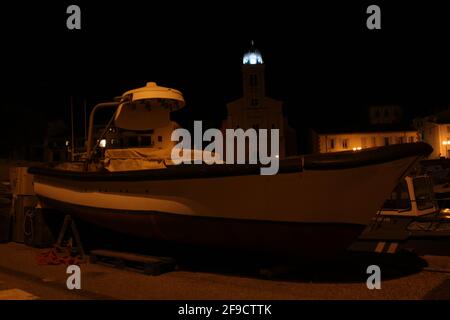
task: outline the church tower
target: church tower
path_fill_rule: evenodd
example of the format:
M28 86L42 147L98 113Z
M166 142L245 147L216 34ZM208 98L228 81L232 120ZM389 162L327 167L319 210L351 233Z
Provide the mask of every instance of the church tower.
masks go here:
M261 54L255 47L252 40L250 49L243 55L241 68L242 68L243 97L240 98L227 104L227 119L223 121L222 130L239 128L245 130L252 128L256 130L261 129L279 129L280 144L279 157L283 158L287 155L295 154L296 150L296 136L295 132L289 125L282 111L283 102L271 98L266 96L265 87L265 65ZM257 150L252 150L251 152L257 152Z
M263 105L263 100L265 96L265 66L262 57L261 53L254 47L254 41L251 42L251 47L248 52L245 53L243 57L242 69L243 81L243 94L248 106L252 108L261 108Z

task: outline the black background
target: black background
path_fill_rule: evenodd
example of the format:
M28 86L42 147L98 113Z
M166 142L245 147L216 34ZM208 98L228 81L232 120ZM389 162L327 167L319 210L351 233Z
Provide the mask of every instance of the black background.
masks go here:
M184 120L209 119L218 126L226 113L226 103L241 96L241 60L252 39L262 53L266 66L267 95L285 101L285 112L294 127L301 130L309 126L333 124L340 121L356 126L364 106L375 104L401 104L410 118L425 115L449 105L450 74L448 45L450 30L449 10L441 3L400 1L390 2L341 1L319 2L285 1L79 1L72 1L54 1L16 2L1 6L2 116L7 108L21 110L17 116L29 115L42 122L55 118L69 119L69 97L74 95L77 116L82 117L81 102L86 98L90 107L150 81L181 90L185 96L188 108L183 113ZM81 7L82 30L67 30L66 25L66 7L74 3ZM381 6L381 30L368 30L366 26L367 8L371 3Z
M430 317L430 309L436 314L444 314L448 307L448 301L318 301L244 301L240 300L228 301L196 301L61 301L57 302L51 301L5 301L0 304L3 311L9 310L13 314L35 317L37 313L41 315L48 314L52 316L57 314L66 319L83 319L91 317L122 319L135 315L149 319L276 319L336 319L341 317L347 319L378 319L390 316L410 318L415 316L421 318ZM226 315L216 314L207 318L203 316L183 316L178 314L179 308L187 304L191 306L206 306L221 310L222 305L227 304L270 304L272 314L267 316L253 315Z

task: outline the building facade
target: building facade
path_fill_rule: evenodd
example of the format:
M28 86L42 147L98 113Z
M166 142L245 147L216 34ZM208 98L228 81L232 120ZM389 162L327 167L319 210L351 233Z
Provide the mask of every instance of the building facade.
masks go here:
M401 106L391 105L382 105L378 106L370 106L365 112L365 121L358 124L358 127L348 124L339 129L331 130L326 128L321 130L313 130L313 152L324 153L346 151L355 151L367 148L378 147L396 144L409 143L420 141L420 136L417 130L408 124L403 118L403 112Z
M337 152L342 151L355 151L367 148L385 146L394 144L411 143L419 141L418 131L413 130L407 131L396 131L362 132L322 133L317 133L318 145L318 152L321 153Z
M421 140L428 143L433 147L433 151L429 158L439 158L441 157L450 158L450 110L446 110L436 114L420 119L416 120L416 125L418 129Z

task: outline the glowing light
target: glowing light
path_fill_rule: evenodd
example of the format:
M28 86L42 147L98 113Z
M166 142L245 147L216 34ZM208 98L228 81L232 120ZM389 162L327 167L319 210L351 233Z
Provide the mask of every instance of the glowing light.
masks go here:
M249 52L244 55L243 60L243 64L251 64L249 65L263 64L263 60L261 54L256 50L253 52Z
M275 155L275 158L279 158L279 155Z
M448 145L449 144L448 141L443 141L442 144L444 145Z
M251 41L251 48L248 52L244 54L243 59L243 64L251 64L249 65L263 64L263 61L261 53L254 47L254 43L255 42Z
M99 146L102 148L105 148L106 146L106 139L101 139L103 140L100 140Z
M360 147L355 147L354 146L353 151L358 151L363 149Z

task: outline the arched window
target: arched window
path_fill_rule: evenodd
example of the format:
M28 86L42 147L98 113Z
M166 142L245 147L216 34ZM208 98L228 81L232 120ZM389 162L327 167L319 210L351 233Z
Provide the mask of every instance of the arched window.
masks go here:
M257 76L255 74L251 74L250 77L250 86L255 87L257 86Z

